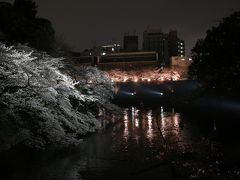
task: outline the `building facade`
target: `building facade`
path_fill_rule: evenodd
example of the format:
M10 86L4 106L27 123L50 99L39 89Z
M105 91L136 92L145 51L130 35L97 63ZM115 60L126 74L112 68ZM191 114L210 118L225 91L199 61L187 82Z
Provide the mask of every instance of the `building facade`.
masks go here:
M102 69L110 69L114 68L126 70L130 70L142 68L151 67L157 67L158 57L158 56L157 52L144 52L140 51L142 52L125 52L110 54L104 56L100 56L99 59L97 66L101 68Z
M161 29L148 29L144 31L143 36L143 50L146 51L154 51L158 52L159 60L159 64L162 65L170 65L170 57L177 56L185 56L185 45L184 41L179 39L177 33L177 31L172 31L172 30L168 33L163 33Z
M167 41L165 41L165 35L163 34L161 29L148 29L144 31L143 36L143 50L146 51L156 51L158 54L159 61L162 62L165 58L166 54L163 52L167 52L166 48L167 46Z

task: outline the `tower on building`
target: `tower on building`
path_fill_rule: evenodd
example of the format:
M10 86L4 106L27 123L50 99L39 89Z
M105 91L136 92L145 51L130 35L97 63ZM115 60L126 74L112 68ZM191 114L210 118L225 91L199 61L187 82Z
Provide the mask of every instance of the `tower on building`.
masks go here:
M130 52L134 52L138 51L138 36L136 35L130 35L128 34L130 33L126 34L125 33L123 41L124 47L123 46L124 50L125 51Z

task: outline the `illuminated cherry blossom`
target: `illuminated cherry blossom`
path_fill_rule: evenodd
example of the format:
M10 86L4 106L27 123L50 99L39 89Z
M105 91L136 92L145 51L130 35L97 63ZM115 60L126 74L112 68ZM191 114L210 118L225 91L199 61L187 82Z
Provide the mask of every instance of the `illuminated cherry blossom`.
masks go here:
M171 81L175 81L181 79L181 77L178 71L166 68L161 70L160 69L148 68L144 68L146 69L136 70L131 70L125 71L120 69L116 69L106 70L113 82L134 82L136 83L141 82L156 82Z

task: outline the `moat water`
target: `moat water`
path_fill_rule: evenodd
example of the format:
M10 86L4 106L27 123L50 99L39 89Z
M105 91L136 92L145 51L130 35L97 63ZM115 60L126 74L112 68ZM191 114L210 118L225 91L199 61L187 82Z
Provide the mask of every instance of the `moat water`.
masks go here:
M189 179L188 171L180 173L181 169L177 169L172 167L171 163L177 161L174 155L169 157L165 154L170 150L174 152L174 148L180 154L188 153L197 150L193 148L203 147L199 151L205 153L204 146L193 146L202 142L206 142L214 144L217 143L227 161L232 162L233 166L238 166L240 161L238 155L239 149L239 134L240 120L239 107L237 101L223 100L227 103L220 103L214 98L206 98L200 99L190 107L173 106L160 104L148 105L134 103L134 105L128 102L122 105L123 111L122 118L113 124L109 125L100 132L85 138L79 147L74 150L66 152L50 151L42 153L36 152L20 152L12 153L10 157L6 157L4 164L1 164L1 176L4 179L21 180L67 180L90 179L184 179ZM195 160L193 157L191 162Z

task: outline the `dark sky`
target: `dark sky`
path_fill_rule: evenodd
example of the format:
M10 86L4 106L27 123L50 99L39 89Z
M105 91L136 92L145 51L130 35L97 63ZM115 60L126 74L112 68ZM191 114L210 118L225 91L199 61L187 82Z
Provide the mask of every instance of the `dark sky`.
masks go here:
M124 32L132 32L136 31L140 38L140 49L142 46L142 32L148 27L160 27L164 32L168 32L170 29L174 29L178 31L179 37L186 41L186 49L188 54L198 38L204 37L206 30L212 26L217 24L221 18L230 14L234 8L234 10L240 10L240 0L36 0L39 8L38 16L47 18L52 22L56 32L64 38L66 42L77 50L81 50L92 47L95 41L97 45L109 44L115 41L122 43ZM11 0L5 0L11 2Z

